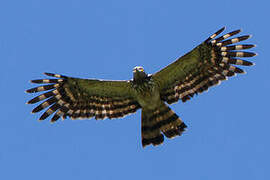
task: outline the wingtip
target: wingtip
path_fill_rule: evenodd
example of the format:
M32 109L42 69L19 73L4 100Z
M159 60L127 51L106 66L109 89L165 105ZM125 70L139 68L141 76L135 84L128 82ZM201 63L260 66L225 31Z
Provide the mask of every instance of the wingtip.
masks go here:
M57 121L54 121L50 120L50 124L53 124Z
M44 75L49 76L54 76L54 74L52 73L47 72L43 72Z
M45 72L42 74L49 76L54 77L58 74L53 73Z
M38 120L39 121L43 121L44 119L40 117Z
M37 113L38 111L37 112L34 108L31 112L33 114Z
M226 26L223 26L222 28L217 31L218 32L220 32L218 34L222 33L226 28Z

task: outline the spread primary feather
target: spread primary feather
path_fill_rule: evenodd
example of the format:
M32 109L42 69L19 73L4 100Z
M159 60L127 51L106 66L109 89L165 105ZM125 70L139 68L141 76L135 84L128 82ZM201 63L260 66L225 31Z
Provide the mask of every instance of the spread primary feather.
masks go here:
M39 119L43 120L52 115L51 122L55 122L61 117L64 119L68 117L75 119L96 118L94 119L115 118L119 118L131 113L135 113L138 109L142 109L141 126L141 137L143 147L150 145L160 145L164 140L164 136L171 138L181 135L187 126L167 105L181 100L184 102L191 99L194 95L206 91L210 87L218 84L222 81L238 73L244 73L244 71L235 65L250 66L254 64L250 61L239 59L240 56L246 58L256 56L254 52L238 51L255 47L251 44L233 44L249 39L248 35L227 39L241 32L239 30L233 31L222 36L216 37L226 28L221 28L201 44L174 62L153 75L146 74L141 66L136 66L133 70L133 79L128 81L109 81L94 79L86 79L74 78L57 74L49 73L44 73L54 79L37 79L30 82L44 85L27 90L26 92L31 93L46 91L46 92L28 101L28 105L43 101L40 105L33 109L33 113L39 112L46 109Z

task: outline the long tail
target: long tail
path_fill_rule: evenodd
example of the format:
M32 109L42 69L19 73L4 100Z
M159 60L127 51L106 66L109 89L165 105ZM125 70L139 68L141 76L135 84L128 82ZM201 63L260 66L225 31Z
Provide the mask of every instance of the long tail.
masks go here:
M172 138L176 136L180 136L187 126L185 124L165 103L162 103L160 107L153 111L142 109L142 122L141 131L142 143L143 147L152 144L155 146L163 143L164 139L164 135L168 138Z

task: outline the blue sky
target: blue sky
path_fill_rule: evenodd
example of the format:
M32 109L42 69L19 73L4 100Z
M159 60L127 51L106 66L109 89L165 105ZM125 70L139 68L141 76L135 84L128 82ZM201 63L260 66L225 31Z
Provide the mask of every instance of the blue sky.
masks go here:
M172 178L193 180L202 179L261 179L269 179L269 153L270 149L269 136L269 105L270 95L269 70L270 62L266 52L269 47L269 1L204 1L150 0L146 1L108 0L91 1L81 0L10 0L0 2L0 57L1 61L0 82L1 92L0 161L0 179L94 179L98 180L115 179L156 179ZM28 81L45 77L40 73L47 72L58 73L81 78L132 79L132 68L137 65L142 65L148 73L153 73L172 62L178 57L186 53L224 25L228 28L226 32L242 27L243 34L253 34L252 38L246 42L258 44L254 50L260 55L250 59L256 66L243 68L249 73L234 77L185 103L178 102L170 107L188 124L188 131L181 137L165 141L162 146L142 148L140 140L140 111L121 119L98 121L93 119L82 121L73 121L69 119L52 124L48 121L38 122L39 114L29 114L34 106L24 104L34 95L24 93L26 89L33 87Z

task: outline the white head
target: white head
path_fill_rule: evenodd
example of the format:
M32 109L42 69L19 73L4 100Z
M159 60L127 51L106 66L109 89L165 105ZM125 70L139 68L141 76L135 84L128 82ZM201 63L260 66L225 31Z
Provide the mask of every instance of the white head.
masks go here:
M144 71L144 68L140 66L137 66L133 68L133 80L136 82L140 82L144 80L146 80L144 79L148 76L147 75Z
M144 68L141 66L135 66L133 69L133 73L138 72L144 72Z

